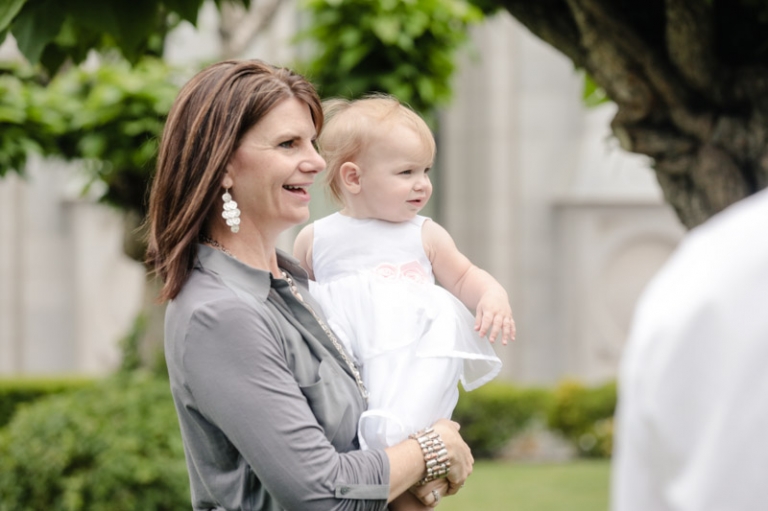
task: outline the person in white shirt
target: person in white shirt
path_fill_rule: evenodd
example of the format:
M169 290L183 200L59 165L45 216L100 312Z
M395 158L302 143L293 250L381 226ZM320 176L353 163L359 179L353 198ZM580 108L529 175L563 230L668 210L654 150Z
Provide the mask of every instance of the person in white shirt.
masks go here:
M768 316L768 191L762 191L736 204L691 231L672 257L650 283L638 304L620 370L617 421L611 492L611 511L754 511L768 509Z

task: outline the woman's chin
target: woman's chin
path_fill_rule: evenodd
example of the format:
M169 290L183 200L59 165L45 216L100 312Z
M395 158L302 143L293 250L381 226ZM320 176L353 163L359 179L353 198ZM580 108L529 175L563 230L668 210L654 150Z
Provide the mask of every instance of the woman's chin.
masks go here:
M292 215L285 217L285 223L288 224L287 229L296 225L302 224L308 221L310 217L310 212L308 207L298 210L294 211Z

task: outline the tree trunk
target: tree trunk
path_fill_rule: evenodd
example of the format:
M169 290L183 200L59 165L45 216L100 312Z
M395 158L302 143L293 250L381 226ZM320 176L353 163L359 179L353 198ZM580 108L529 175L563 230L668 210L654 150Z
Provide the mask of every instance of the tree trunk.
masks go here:
M248 10L239 4L231 3L223 3L220 10L221 16L219 31L221 39L221 55L222 59L241 58L245 52L258 36L261 31L265 29L271 24L283 0L262 0L258 2L252 2Z
M500 0L500 4L532 32L568 56L577 67L585 69L619 107L611 125L613 132L625 150L650 156L665 198L674 208L683 224L691 229L729 205L768 185L768 70L755 48L745 49L738 60L726 64L720 57L735 49L725 46L730 34L761 28L756 15L736 2L722 8L718 2L692 0Z

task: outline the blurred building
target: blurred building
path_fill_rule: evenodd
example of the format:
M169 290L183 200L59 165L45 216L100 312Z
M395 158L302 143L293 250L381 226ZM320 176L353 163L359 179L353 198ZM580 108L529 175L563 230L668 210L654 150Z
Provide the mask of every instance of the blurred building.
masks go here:
M501 281L511 294L518 330L518 341L496 350L505 362L504 378L524 383L552 383L567 377L594 383L614 377L634 305L643 286L673 250L685 231L664 201L646 159L620 151L608 131L612 105L587 110L581 102L581 78L568 60L535 37L504 12L473 30L471 47L463 54L456 79L454 102L441 116L433 203L427 213L449 229L462 252ZM33 161L27 182L11 176L0 182L0 374L103 373L112 370L119 361L118 339L128 330L143 300L144 267L122 255L122 224L118 213L77 195L77 172L68 166ZM169 39L167 59L177 64L198 66L232 52L289 66L295 52L290 41L303 19L290 1L261 4L259 16L225 15L223 20L210 4L203 9L198 29L183 25ZM259 17L270 20L254 40L237 34L238 24L259 22ZM313 192L313 218L333 210L319 188ZM282 247L290 249L293 232L283 236Z

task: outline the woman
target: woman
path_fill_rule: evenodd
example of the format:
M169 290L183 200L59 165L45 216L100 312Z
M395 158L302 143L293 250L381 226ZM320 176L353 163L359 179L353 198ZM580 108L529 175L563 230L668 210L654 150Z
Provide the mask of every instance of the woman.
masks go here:
M148 260L163 281L161 300L170 300L166 315L166 356L189 469L194 509L297 510L380 510L410 487L425 505L436 506L442 495L456 493L471 471L473 459L454 422L444 420L434 424L434 431L383 450L360 451L356 434L357 420L366 407L366 392L356 367L327 327L307 291L305 272L289 257L275 249L279 234L308 219L309 187L326 164L313 147L323 119L319 98L311 85L297 74L256 61L226 61L207 67L182 88L169 115L163 135L150 201L150 234Z

